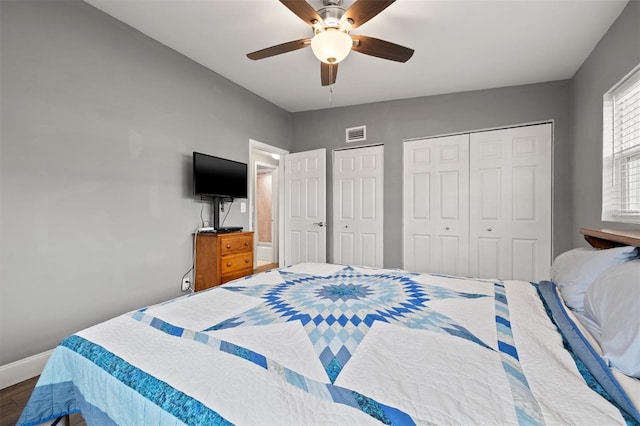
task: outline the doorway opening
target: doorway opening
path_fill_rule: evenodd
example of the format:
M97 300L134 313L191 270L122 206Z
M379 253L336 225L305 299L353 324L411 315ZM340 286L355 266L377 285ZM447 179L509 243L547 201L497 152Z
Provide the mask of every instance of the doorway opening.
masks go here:
M278 171L277 166L260 162L256 162L256 226L254 237L257 241L256 257L257 267L264 266L271 263L278 263L277 243L277 239L274 231L277 229L276 222L278 214L277 203L277 191L273 192L274 184L277 189L278 175Z
M250 189L249 210L251 214L250 228L254 233L254 268L260 271L282 266L284 258L283 254L282 235L284 228L282 222L283 189L281 183L282 157L289 152L257 141L250 140Z

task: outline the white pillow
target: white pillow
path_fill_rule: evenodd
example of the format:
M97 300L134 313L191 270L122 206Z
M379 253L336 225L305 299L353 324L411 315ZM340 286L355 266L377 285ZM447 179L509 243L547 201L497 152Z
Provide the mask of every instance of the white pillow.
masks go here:
M603 352L603 357L609 361L609 365L628 375L640 378L640 260L634 260L609 269L597 278L587 291L584 302L584 315L597 323L601 329L600 342Z
M635 257L635 247L629 246L624 246L603 250L588 248L581 248L570 250L558 256L551 265L550 276L551 280L557 285L564 300L570 308L579 312L583 311L584 295L589 287L602 272L611 267L628 261Z

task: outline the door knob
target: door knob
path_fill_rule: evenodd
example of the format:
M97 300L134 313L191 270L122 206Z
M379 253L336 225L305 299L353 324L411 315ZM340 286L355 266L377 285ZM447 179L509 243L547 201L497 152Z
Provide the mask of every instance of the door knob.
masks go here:
M487 231L490 232L492 231L492 228L488 228Z
M318 226L320 227L324 227L326 224L327 223L320 221L322 222L313 223L313 224Z

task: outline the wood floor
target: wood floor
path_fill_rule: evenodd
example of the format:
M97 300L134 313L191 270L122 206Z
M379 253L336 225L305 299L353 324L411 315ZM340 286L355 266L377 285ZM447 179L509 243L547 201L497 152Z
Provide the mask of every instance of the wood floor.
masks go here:
M14 426L26 405L39 377L35 377L1 390L0 391L0 426ZM70 416L70 426L85 426L86 424L80 414L74 414ZM260 266L254 270L256 273L278 268L278 264L273 263Z
M273 269L278 268L278 264L274 263L269 263L271 264L267 264L257 267L254 271L255 273L262 272Z
M14 426L26 405L39 377L35 377L9 387L0 390L0 426ZM71 414L70 419L70 426L87 426L80 414Z
M0 390L0 426L4 426L15 425L23 409L26 404L37 381L38 377L36 377L4 389Z

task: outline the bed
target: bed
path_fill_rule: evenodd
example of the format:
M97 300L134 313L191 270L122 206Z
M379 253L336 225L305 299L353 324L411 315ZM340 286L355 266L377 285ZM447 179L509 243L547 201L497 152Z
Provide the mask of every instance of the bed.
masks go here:
M81 331L65 339L52 354L18 423L22 425L40 424L80 412L88 424L150 425L199 424L303 425L331 424L631 424L640 421L632 376L616 375L589 342L555 284L477 279L344 265L303 263L236 280L225 285L131 312ZM571 342L586 344L588 356L566 349ZM572 331L560 335L558 327ZM628 377L632 384L620 385Z

